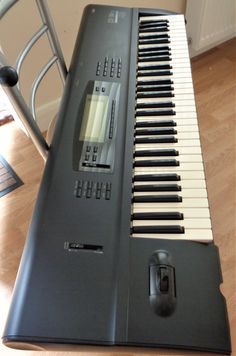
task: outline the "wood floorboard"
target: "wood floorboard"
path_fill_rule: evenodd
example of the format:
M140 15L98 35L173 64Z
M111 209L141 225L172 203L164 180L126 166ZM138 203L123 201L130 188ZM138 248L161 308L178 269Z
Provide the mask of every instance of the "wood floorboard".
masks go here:
M236 189L236 131L235 127L236 119L236 38L200 56L192 61L192 67L203 154L215 244L219 247L223 279L221 289L226 299L231 330L233 355L236 355ZM17 127L15 123L10 123L0 128L0 151L23 181L24 185L0 199L0 330L1 334L5 322L14 283L26 235L43 170L43 161L29 139ZM79 355L105 355L113 356L122 355L126 356L147 355L184 355L189 356L197 353L149 350L145 349L124 349L113 350L101 348L71 348ZM27 355L32 356L48 355L50 356L75 354L73 352L48 351L43 353L28 350ZM0 345L0 355L26 355L25 351L15 351Z

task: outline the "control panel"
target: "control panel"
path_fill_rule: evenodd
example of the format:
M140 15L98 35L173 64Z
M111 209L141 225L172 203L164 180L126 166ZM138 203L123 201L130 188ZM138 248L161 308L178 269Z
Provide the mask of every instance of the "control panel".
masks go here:
M117 128L117 124L120 90L120 83L101 81L89 81L83 96L78 113L78 120L76 125L73 148L73 169L80 171L86 171L112 173L114 167L115 145L115 140Z

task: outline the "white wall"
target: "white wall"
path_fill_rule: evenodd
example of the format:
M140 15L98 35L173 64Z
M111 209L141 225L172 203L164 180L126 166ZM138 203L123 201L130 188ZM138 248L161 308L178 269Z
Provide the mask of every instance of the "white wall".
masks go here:
M197 0L188 0L186 9L187 29L188 38L191 39L189 48L191 57L198 55L236 36L236 0Z
M186 0L128 0L112 0L108 1L104 0L97 1L75 0L48 0L48 2L60 40L67 65L69 65L75 41L84 7L89 3L121 6L138 7L157 8L175 11L181 13L185 12ZM0 21L0 43L8 57L12 66L20 50L29 38L29 34L40 27L40 19L34 1L30 0L19 0L19 3L12 8L5 18ZM45 128L48 122L55 112L62 89L60 79L55 68L47 76L41 86L37 98L38 113L41 127ZM32 55L25 62L22 68L22 86L24 95L27 99L30 86L34 77L33 73L37 73L45 62L45 55L50 54L50 50L46 40L41 39L39 45L35 46L32 51Z

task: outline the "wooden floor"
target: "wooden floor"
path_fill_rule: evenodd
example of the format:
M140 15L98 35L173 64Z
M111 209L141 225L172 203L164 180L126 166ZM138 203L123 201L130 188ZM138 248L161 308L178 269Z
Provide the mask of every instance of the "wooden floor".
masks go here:
M219 246L224 284L220 287L226 298L231 329L233 348L233 355L236 355L236 219L236 130L235 126L236 114L236 38L194 60L192 64L202 146L205 163L206 176L212 220L215 244ZM0 128L0 152L13 167L24 182L23 186L0 199L0 323L1 333L5 321L15 278L25 239L27 228L29 223L43 168L43 162L28 138L17 128L15 123L10 123ZM141 355L191 355L195 353L136 349L134 350L126 349L125 351L108 349L105 355L116 356L120 354L128 356ZM77 349L77 355L96 355L104 356L105 350L96 348L91 351L87 349ZM26 351L14 351L0 345L0 355L26 355ZM59 352L46 352L42 355L56 356ZM41 355L41 352L29 351L27 355ZM71 352L63 352L63 355L69 355Z

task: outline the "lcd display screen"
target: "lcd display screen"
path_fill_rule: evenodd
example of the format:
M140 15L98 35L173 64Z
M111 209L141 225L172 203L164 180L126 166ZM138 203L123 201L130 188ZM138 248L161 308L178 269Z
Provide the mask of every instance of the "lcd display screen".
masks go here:
M94 95L88 94L86 97L84 110L81 129L80 134L80 141L100 142L100 143L104 142L107 125L108 96L102 95Z

